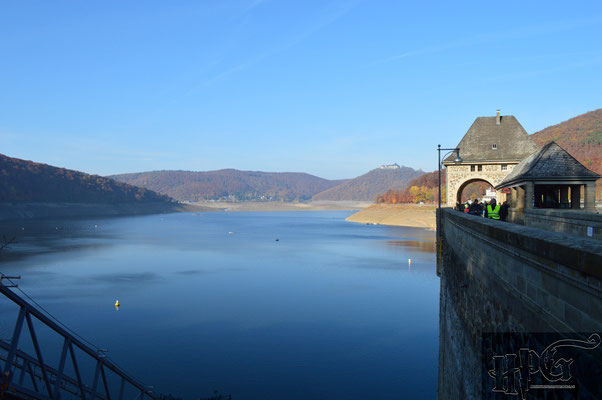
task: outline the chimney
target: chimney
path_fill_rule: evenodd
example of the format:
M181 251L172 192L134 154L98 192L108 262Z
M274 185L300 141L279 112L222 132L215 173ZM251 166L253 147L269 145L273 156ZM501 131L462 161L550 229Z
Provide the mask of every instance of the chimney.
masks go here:
M501 124L501 120L500 111L499 109L497 110L496 111L496 125L500 125Z

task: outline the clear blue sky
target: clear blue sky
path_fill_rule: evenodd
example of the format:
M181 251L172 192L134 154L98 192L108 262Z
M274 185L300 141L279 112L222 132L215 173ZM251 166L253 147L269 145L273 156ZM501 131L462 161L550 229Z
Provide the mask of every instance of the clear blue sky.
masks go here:
M395 162L429 171L436 169L436 145L455 146L477 116L494 115L497 108L516 116L529 133L602 106L602 1L437 2L361 0L355 1L206 0L202 1L4 1L0 5L0 153L101 175L161 169L210 170L224 168L273 171L302 171L328 178L351 178L385 163Z

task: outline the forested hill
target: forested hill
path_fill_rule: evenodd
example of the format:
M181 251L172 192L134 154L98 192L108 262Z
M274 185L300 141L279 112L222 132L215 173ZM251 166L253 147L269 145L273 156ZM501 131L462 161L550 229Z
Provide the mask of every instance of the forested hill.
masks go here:
M391 189L403 189L413 179L424 174L424 172L403 166L398 168L378 168L356 178L350 180L330 189L324 191L313 196L313 200L354 201L374 201L377 196Z
M344 182L344 180L328 180L304 173L278 173L251 171L243 171L232 169L224 169L213 171L198 172L188 171L157 171L115 175L110 177L122 182L146 188L164 194L181 201L227 200L286 201L302 201L311 199L313 195Z
M378 203L389 203L393 204L400 203L417 203L421 202L430 203L436 203L438 200L438 185L439 179L438 170L422 175L408 183L406 187L402 190L390 190L376 197L375 201ZM463 194L464 200L468 199L481 198L485 191L490 185L485 182L475 182L465 187ZM446 170L444 167L441 171L442 201L446 200Z
M551 141L556 141L559 145L570 153L574 157L588 168L597 173L602 174L602 109L598 109L575 117L556 125L551 126L531 135L536 142L540 147Z
M0 202L23 203L138 203L164 202L169 204L172 200L167 197L145 189L129 185L107 178L39 163L13 158L0 154Z
M375 201L378 203L391 203L393 204L400 203L436 202L438 198L438 186L439 178L438 171L434 171L422 175L412 180L402 189L392 189L376 196ZM441 172L442 190L443 197L445 193L446 175L446 170L443 168Z

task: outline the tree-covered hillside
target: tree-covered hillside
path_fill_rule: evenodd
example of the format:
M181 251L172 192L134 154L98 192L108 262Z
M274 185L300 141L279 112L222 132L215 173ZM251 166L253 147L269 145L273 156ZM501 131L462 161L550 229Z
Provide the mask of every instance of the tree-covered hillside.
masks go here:
M558 124L546 128L532 135L533 138L540 147L554 140L558 144L589 169L602 175L602 109L598 109L578 116Z
M146 189L129 185L107 178L39 163L9 157L0 154L0 202L14 202L45 203L52 202L87 203L171 202L169 198Z
M404 189L392 189L376 196L375 201L378 203L389 203L393 204L402 203L436 202L438 198L438 171L427 173L411 180ZM442 192L443 200L445 197L446 172L443 168L441 177L443 190Z
M313 200L353 201L374 201L377 195L391 189L403 189L413 179L424 174L424 172L407 167L393 168L395 169L381 168L375 169L365 174L353 179L313 196Z
M578 116L558 124L546 128L533 134L532 137L539 146L543 146L551 141L555 141L558 144L589 169L597 173L602 175L602 109L598 109ZM597 182L596 199L602 198L602 178Z
M156 171L115 175L110 177L122 182L142 187L168 195L173 198L182 201L226 200L241 201L251 200L258 201L300 201L309 200L315 194L344 182L340 180L328 180L304 173L278 173L251 171L243 171L232 169L224 169L213 171L200 172L188 171Z

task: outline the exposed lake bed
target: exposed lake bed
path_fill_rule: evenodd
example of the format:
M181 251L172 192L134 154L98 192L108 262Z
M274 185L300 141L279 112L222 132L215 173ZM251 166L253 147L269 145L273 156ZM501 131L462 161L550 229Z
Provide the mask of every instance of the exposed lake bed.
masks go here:
M109 349L111 358L161 393L170 393L187 399L210 395L214 389L237 398L425 398L435 397L437 377L439 284L435 271L434 234L423 229L352 224L344 220L352 213L343 211L295 212L183 213L134 217L58 221L24 222L16 244L3 258L2 273L23 275L20 286L67 325L96 344ZM4 314L6 304L2 302L2 330L13 322ZM122 304L118 311L113 305L117 298Z
M427 228L432 230L436 230L436 205L430 204L386 204L380 203L371 205L348 217L346 221L361 223L422 228Z

